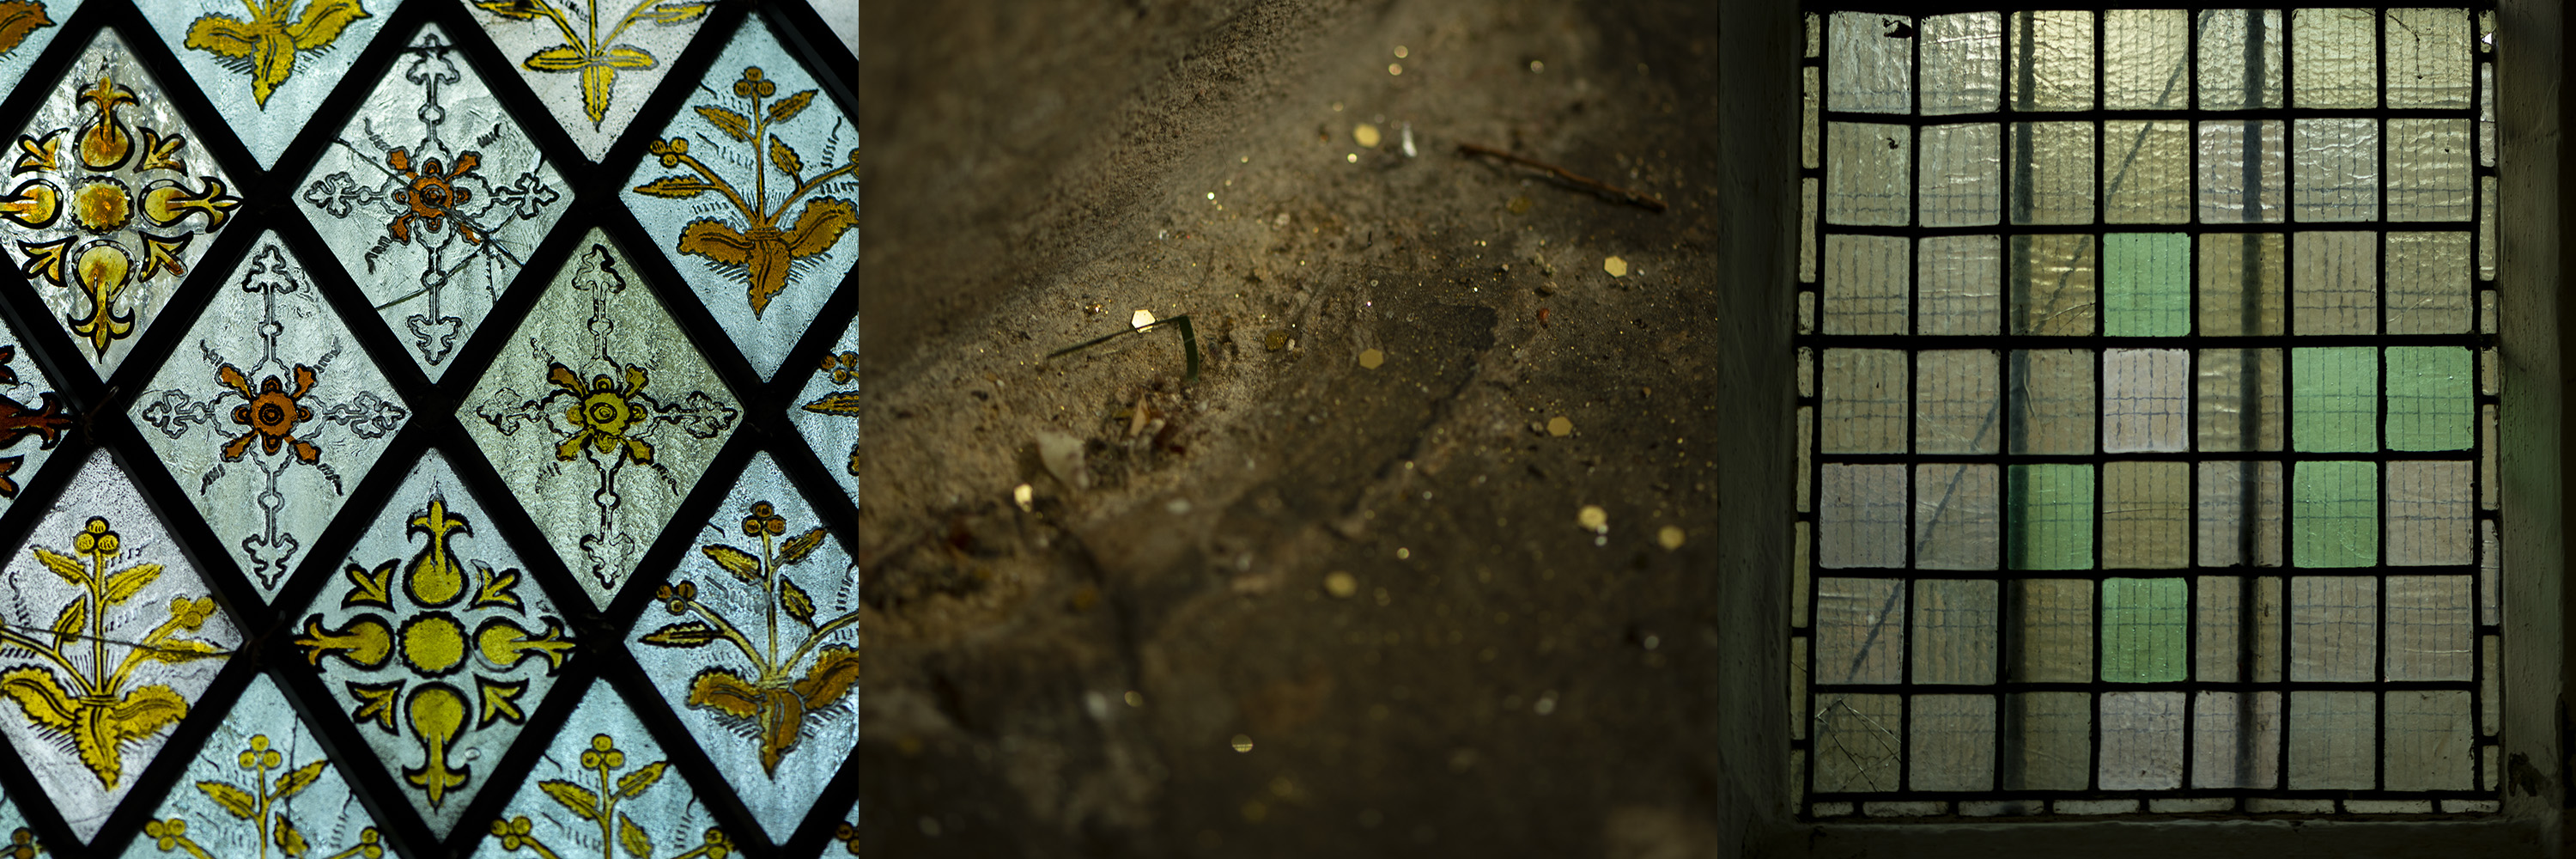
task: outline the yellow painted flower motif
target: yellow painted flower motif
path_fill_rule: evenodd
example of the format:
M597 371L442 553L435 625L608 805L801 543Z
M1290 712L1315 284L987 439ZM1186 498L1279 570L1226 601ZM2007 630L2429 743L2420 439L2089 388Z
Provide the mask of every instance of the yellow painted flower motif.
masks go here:
M560 44L542 49L522 59L522 66L532 71L581 74L584 112L596 127L606 119L619 69L642 70L656 68L659 59L645 49L616 41L632 27L645 23L664 25L684 24L702 17L714 6L713 0L640 0L602 32L600 0L582 3L587 20L578 24L551 0L474 0L473 6L504 19L534 22L541 19L554 24L563 39Z
M537 787L548 797L583 820L595 822L599 828L598 848L602 859L615 859L621 851L629 859L653 859L656 849L648 834L619 807L626 801L638 798L660 783L669 766L667 760L647 764L612 779L612 774L626 767L626 755L608 734L596 734L578 759L581 769L596 773L595 787L562 779L539 780ZM505 851L532 850L543 858L560 859L565 855L545 844L533 834L533 823L526 815L494 820L488 829ZM731 844L719 828L709 828L700 845L671 859L723 859L731 853Z
M252 14L250 21L224 14L205 14L193 21L182 47L207 52L227 60L247 62L255 100L262 108L275 90L293 74L296 53L327 50L351 22L370 17L357 0L313 0L296 16L294 0L244 0Z
M859 618L855 611L827 620L818 619L813 597L785 575L784 568L807 559L826 540L827 530L817 527L787 538L786 520L767 500L752 504L742 522L743 533L760 539L760 554L726 544L706 544L702 553L737 581L760 588L767 604L765 644L757 644L718 608L698 600L695 582L685 580L658 590L656 595L674 615L692 610L702 618L665 625L640 638L642 644L674 648L699 648L721 641L736 649L752 665L747 673L726 667L708 667L692 677L685 702L693 708L714 711L758 736L764 770L774 774L781 760L798 746L809 713L838 704L858 683L858 652L853 648L824 641ZM807 630L803 644L791 651L783 647L779 634L783 619Z
M559 445L556 452L559 461L573 460L586 445L603 454L615 454L637 464L651 465L655 449L650 443L627 434L649 416L644 405L636 401L648 382L649 374L643 367L631 365L626 368L623 386L604 374L594 376L586 386L572 370L560 363L552 363L549 370L549 380L578 399L564 413L578 431Z
M793 262L827 252L857 222L856 205L835 196L807 196L830 180L855 173L856 157L807 179L801 154L769 130L801 115L819 93L810 89L768 102L778 87L759 66L746 67L731 88L735 97L748 100L748 114L715 104L696 105L695 112L728 138L751 146L753 158L750 194L688 153L688 141L682 137L648 144L648 151L666 167L686 166L697 175L673 174L633 188L638 194L671 199L693 198L711 191L720 194L741 217L696 219L685 225L675 248L683 254L698 256L746 280L748 303L757 318L793 275ZM767 175L773 168L794 183L772 204ZM786 222L788 209L804 199L791 224Z

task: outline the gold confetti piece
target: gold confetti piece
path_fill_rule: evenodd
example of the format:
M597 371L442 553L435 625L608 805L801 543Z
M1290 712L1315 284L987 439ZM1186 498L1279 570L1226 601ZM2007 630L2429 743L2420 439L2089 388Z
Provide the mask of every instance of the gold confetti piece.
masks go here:
M1373 148L1378 146L1382 138L1380 130L1372 124L1363 123L1356 126L1353 132L1354 139L1362 148Z
M1607 517L1604 509L1596 505L1586 505L1578 512L1578 522L1584 529L1593 531L1597 533L1606 532L1607 528Z
M1231 748L1238 753L1248 753L1254 746L1253 741L1248 735L1238 734L1232 738Z
M1408 50L1406 46L1402 45L1396 45L1392 54L1398 59L1402 59L1408 57Z
M1533 202L1527 195L1512 197L1506 204L1507 210L1516 215L1525 214L1532 209Z
M1378 349L1371 348L1363 351L1359 357L1359 363L1365 369L1375 370L1384 363L1384 353Z
M1131 319L1131 327L1140 328L1153 324L1157 321L1155 315L1148 309L1137 309Z
M1684 544L1686 536L1684 530L1677 526L1668 525L1661 528L1658 534L1658 542L1668 551L1676 550Z
M1351 163L1356 163L1357 159L1356 153L1346 154L1346 162Z
M1402 65L1398 63L1391 63L1388 67L1390 75L1400 75L1404 72Z
M1623 277L1628 273L1628 263L1619 256L1610 256L1605 259L1603 265L1604 271L1614 278Z
M1132 707L1142 707L1144 702L1142 696L1138 691L1130 690L1125 693L1124 698L1125 703Z
M1548 432L1554 437L1563 437L1569 435L1573 430L1573 425L1568 418L1561 416L1551 418L1547 425Z
M1031 511L1033 507L1033 487L1029 484L1024 483L1015 487L1013 491L1013 497L1016 504L1024 511Z
M1348 598L1356 594L1357 590L1356 578L1346 572L1336 571L1325 577L1325 585L1328 592L1336 598Z

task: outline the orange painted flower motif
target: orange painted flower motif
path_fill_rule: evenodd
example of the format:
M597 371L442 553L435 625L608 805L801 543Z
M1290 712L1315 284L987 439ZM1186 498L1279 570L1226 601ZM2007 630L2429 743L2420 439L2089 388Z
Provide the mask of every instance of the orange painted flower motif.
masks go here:
M458 155L452 171L445 169L438 158L427 158L416 166L406 148L395 148L387 154L387 162L408 184L393 191L394 202L409 207L388 224L388 233L398 241L408 244L412 241L411 224L416 218L428 232L441 232L447 219L473 196L471 189L457 186L481 161L478 153L469 150ZM463 217L455 217L457 234L470 243L481 244L482 238Z
M559 362L550 365L549 380L578 399L564 415L578 430L557 447L557 460L568 461L578 456L584 446L591 446L600 454L612 454L640 465L651 465L655 449L649 442L629 436L629 430L638 429L649 414L645 405L636 401L648 382L648 372L641 366L627 366L623 386L605 374L597 375L585 385L576 373Z
M290 391L279 376L272 375L261 381L255 391L245 373L230 363L219 366L217 380L249 401L233 410L232 419L235 424L247 428L241 435L228 441L221 450L223 461L240 461L254 439L259 441L265 454L273 455L290 446L296 459L309 464L318 463L320 448L294 435L298 425L315 417L313 411L301 401L318 382L318 369L303 365L293 367L294 386Z

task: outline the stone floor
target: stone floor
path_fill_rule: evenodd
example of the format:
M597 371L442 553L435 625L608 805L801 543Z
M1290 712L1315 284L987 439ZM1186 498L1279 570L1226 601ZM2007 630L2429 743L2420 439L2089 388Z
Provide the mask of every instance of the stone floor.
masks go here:
M1723 568L1720 546L1753 528L1786 528L1786 512L1724 518L1719 500L1749 484L1789 486L1785 463L1729 469L1716 417L1747 408L1786 421L1784 373L1755 379L1731 354L1786 348L1786 325L1723 288L1716 4L1437 0L1105 4L1044 0L1018 4L872 4L862 37L864 454L860 560L866 588L862 838L871 856L1718 856L1718 575L1770 574ZM1660 214L1497 159L1461 155L1462 142L1511 151L1670 203ZM1140 308L1172 323L1059 357L1048 353L1129 328Z

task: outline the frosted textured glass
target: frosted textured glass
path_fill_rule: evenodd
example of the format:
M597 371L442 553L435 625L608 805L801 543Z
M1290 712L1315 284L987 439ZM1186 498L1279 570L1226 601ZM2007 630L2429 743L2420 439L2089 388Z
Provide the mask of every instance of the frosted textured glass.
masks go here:
M1828 54L1829 108L1836 111L1894 113L1911 111L1913 50L1912 26L1905 18L1860 12L1838 12L1831 16L1831 41Z
M2394 575L2387 578L2387 649L2384 669L2387 679L2395 681L2465 681L2473 677L2471 588L2468 575L2425 576Z
M2252 566L2275 567L2282 566L2283 486L2281 462L2207 461L2195 464L2199 474L2197 557L2203 567L2228 567L2248 564L2249 546ZM2249 502L2253 510L2250 531L2247 513Z
M2378 449L2378 350L2368 347L2321 347L2291 349L2292 415L2292 440L2294 449L2301 451L2369 451Z
M2471 38L2469 15L2465 9L2393 9L2386 11L2388 107L2461 109L2471 106Z
M1915 567L1928 569L1992 570L1997 567L2000 502L1997 466L1984 464L1921 464L1916 466Z
M2451 460L2447 461L2396 461L2388 464L2388 563L2394 565L2465 565L2472 562L2472 462Z
M2390 232L2386 239L2387 297L2385 329L2392 334L2464 333L2471 329L2470 233L2463 232Z
M763 380L771 377L858 261L860 195L856 171L857 131L842 109L780 45L760 15L751 15L731 37L681 111L660 132L620 194L622 201Z
M1913 790L1940 791L1983 791L1994 789L1996 699L1989 695L1919 695L1911 697L1911 723L1910 785Z
M1998 123L1932 126L1921 129L1922 163L1920 171L1919 221L1924 227L1990 226L1999 222L2002 204L1998 175L2002 134Z
M2376 334L2378 301L2378 237L2376 233L2335 231L2294 233L2292 244L2296 271L2293 313L2298 334Z
M2143 579L2110 578L2103 581L2101 635L2102 680L2110 682L2171 682L2185 679L2188 669L2185 657L2189 609L2185 580L2178 578Z
M1823 453L1889 453L1905 451L1908 404L1907 353L1896 350L1829 349L1825 351L1822 396L1824 420L1822 446Z
M2185 693L2112 692L2101 695L2101 758L2099 764L2099 786L2106 790L2163 790L2181 787L2184 750Z
M2001 322L2001 242L1995 235L1925 237L1918 241L1916 251L1918 287L1916 333L1927 335L1967 335L1999 333Z
M2468 119L2398 119L2387 122L2389 175L2386 191L2387 219L2394 221L2469 221L2472 215L2471 182L2472 173L2470 123Z
M2176 9L2116 9L2104 13L2102 24L2105 47L2103 94L2105 109L2180 109L2190 107L2191 79L2188 73L2189 13Z
M2292 561L2296 566L2314 568L2364 567L2378 563L2379 513L2376 465L2369 462L2311 461L2296 463L2292 481Z
M1947 684L1985 684L1993 682L1997 663L1998 585L1992 580L1930 580L1914 581L1912 674L1914 683Z
M2301 221L2362 221L2379 219L2380 131L2377 120L2348 118L2311 118L2292 121L2293 162L2295 184L2294 217Z
M2012 401L2012 420L2007 453L2093 453L2098 404L2094 395L2094 354L2084 350L2017 350L2007 354L2008 394Z
M626 130L646 97L656 90L716 4L708 0L464 0L473 17L586 156L597 161ZM595 56L606 62L586 62L575 59Z
M2279 450L2284 428L2283 409L2286 398L2282 372L2282 349L2204 349L2200 351L2196 396L2198 444L2202 451Z
M629 633L630 648L664 699L676 702L679 718L773 840L785 841L859 739L858 567L766 452L755 454L711 520L697 531L695 556L675 569ZM1830 625L1819 625L1820 641L1835 642ZM1886 639L1890 648L1901 648L1902 639Z
M2080 464L2019 464L2006 466L2007 517L2016 524L2016 532L2007 535L2008 565L2014 569L2039 570L2092 569L2095 488L2093 466Z
M235 0L146 0L144 19L166 44L263 169L275 169L280 155L342 82L355 61L401 5L402 0L319 0L251 5ZM263 30L294 36L293 49L272 61L258 34Z
M2174 451L2185 449L2191 379L2188 349L2110 349L2103 351L2102 370L2103 449L2107 452Z
M2004 430L1998 354L1990 350L1927 350L1915 353L1915 448L1922 453L1996 453Z
M1905 465L1822 465L1818 566L1829 568L1864 567L1900 567L1904 562L1906 520L1905 501Z
M1828 334L1903 334L1908 320L1909 264L1909 242L1906 238L1835 234L1826 236L1823 282L1823 331Z
M2213 336L2283 333L2285 237L2277 233L2244 233L2240 234L2203 234L2199 239L2199 262L2198 277L2200 334Z
M2036 682L2092 682L2094 658L2093 623L2094 583L2086 580L2026 579L2005 581L2007 638L2011 649L2007 653L2008 680Z
M2102 517L2103 563L2106 568L2179 568L2189 564L2190 528L2193 520L2190 484L2191 464L2182 462L2137 462L2115 461L2102 465Z
M2191 273L2191 237L2177 233L2114 233L2104 236L2104 290L2107 309L2104 319L2104 333L2111 336L2180 336L2190 334Z
M1827 187L1825 193L1825 216L1828 224L1906 226L1912 206L1911 187L1912 130L1906 126L1862 123L1832 122L1827 124Z
M300 208L424 374L438 381L522 268L522 260L573 203L569 187L441 30L431 25L415 36L294 191Z
M2283 220L2286 190L2284 125L2277 120L2204 122L2198 124L2199 173L2198 218L2207 223L2277 222Z
M2386 790L2471 790L2473 737L2470 715L2470 692L2458 690L2392 690L2386 694Z
M1816 792L1887 791L1898 789L1902 746L1900 734L1902 697L1894 695L1819 695L1816 700L1813 779Z
M2010 238L2008 266L2011 289L2013 333L2047 335L2094 335L2099 312L2097 280L2098 260L2093 235L2049 235L2017 235Z
M2291 579L2291 681L2361 682L2375 680L2379 623L2379 579L2355 576L2299 576Z
M2231 110L2282 106L2283 23L2281 10L2214 9L2195 14L2199 35L2199 57L2200 108L2207 110Z
M604 606L739 421L740 408L622 254L595 229L564 263L485 375L460 402L458 419L526 509L544 511L535 522L595 602Z
M2083 790L2092 772L2092 696L2086 693L2046 692L2005 695L2006 724L2019 730L2006 729L1998 756L1999 788L2006 790Z
M273 598L306 556L303 551L340 509L348 494L375 463L412 415L315 285L304 266L273 233L262 233L247 257L224 279L206 311L188 332L189 349L178 351L159 369L129 411L144 439L263 598Z
M498 532L499 522L463 483L445 455L431 450L416 463L343 559L340 570L302 611L295 647L320 672L340 709L356 724L411 807L443 836L459 824L466 807L492 782L490 761L498 761L554 687L554 679L576 647L563 616Z
M2103 137L2106 148L2103 177L2105 221L2112 223L2182 223L2190 219L2192 202L2191 142L2190 124L2179 120L2153 121L2111 121L2104 124Z
M2007 45L2009 98L2017 110L2082 110L2094 107L2095 73L2095 13L2088 11L2013 12L2008 17Z
M124 471L103 450L92 454L0 571L12 598L5 607L9 655L0 667L24 695L12 695L0 727L75 834L85 842L96 838L115 804L125 798L244 638L239 629ZM51 629L71 617L66 635L24 632ZM55 702L41 720L32 708Z
M2291 33L2294 103L2300 108L2369 108L2378 106L2378 23L2376 13L2366 9L2303 9L2292 12Z
M2089 123L2065 122L2009 123L2007 145L2011 147L2012 181L2028 189L2015 191L2011 214L2011 224L2085 224L2094 222L2096 178L2095 126Z
M2342 789L2366 789L2374 786L2377 752L2377 693L2362 691L2296 691L2291 694L2289 718L2289 788L2296 790Z
M1926 16L1920 20L1921 46L1921 113L1928 115L1987 112L1998 109L2002 87L2003 44L2001 15L1991 11L1960 14Z
M2208 691L2198 693L2194 708L2193 788L2271 788L2279 785L2278 757L2282 730L2281 692L2251 692Z

